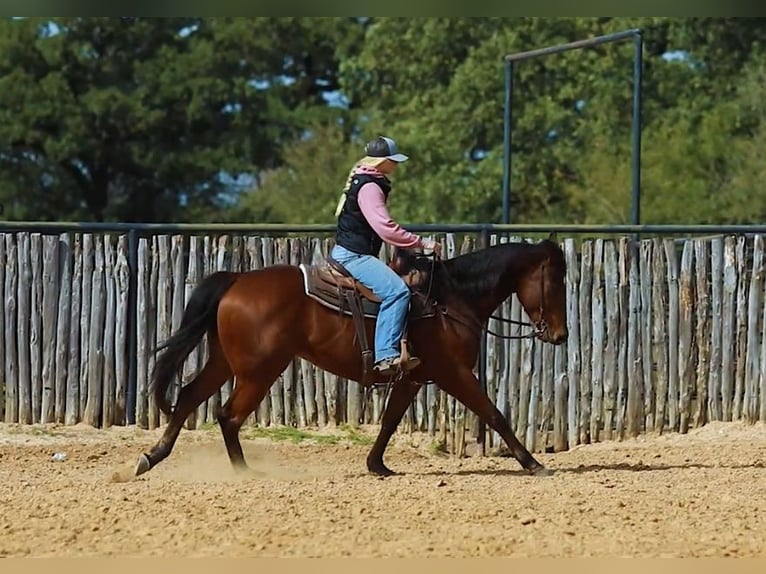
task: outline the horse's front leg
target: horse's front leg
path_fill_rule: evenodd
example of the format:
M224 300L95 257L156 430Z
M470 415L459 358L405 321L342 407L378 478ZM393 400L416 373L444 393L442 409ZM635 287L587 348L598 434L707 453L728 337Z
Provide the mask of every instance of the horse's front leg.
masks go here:
M478 380L471 370L460 367L450 376L437 379L437 385L462 403L473 412L486 424L501 436L516 459L524 468L532 474L545 476L553 474L539 462L532 455L517 439L504 416L495 406L483 390Z
M395 382L388 402L383 413L380 430L367 458L367 466L369 471L380 476L389 476L397 473L386 467L383 461L383 455L391 437L395 431L408 407L418 392L420 387L416 384L407 380Z

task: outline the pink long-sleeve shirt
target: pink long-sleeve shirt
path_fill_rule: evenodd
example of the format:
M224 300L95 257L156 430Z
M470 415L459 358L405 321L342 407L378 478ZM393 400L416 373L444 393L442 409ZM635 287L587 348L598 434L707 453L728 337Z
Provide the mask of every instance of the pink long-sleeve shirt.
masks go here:
M357 201L361 211L372 228L384 241L392 245L404 248L429 248L421 237L404 229L390 216L386 203L386 198L380 186L373 182L368 182L359 189L357 196ZM360 165L355 171L356 173L383 177L383 174L374 168Z

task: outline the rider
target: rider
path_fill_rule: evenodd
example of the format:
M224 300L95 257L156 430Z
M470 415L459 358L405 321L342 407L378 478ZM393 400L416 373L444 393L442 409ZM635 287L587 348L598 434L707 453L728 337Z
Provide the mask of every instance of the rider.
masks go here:
M395 141L387 137L381 136L366 143L364 157L355 164L350 172L336 211L337 221L336 244L331 252L331 257L340 263L361 283L370 289L381 300L375 333L375 371L384 375L392 375L401 362L400 345L410 301L410 289L399 276L378 257L383 242L403 248L419 248L427 252L441 253L440 244L405 230L394 221L387 210L387 200L392 186L388 176L392 174L397 164L407 160L408 156L398 153ZM408 372L418 366L421 360L410 355L401 367Z

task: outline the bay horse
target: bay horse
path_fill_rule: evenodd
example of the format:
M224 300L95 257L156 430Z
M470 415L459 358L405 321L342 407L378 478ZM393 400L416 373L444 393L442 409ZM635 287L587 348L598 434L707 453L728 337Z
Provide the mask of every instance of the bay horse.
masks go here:
M195 408L214 394L228 380L235 376L234 390L216 415L233 469L248 470L239 439L240 427L268 393L271 386L296 356L308 360L319 368L365 385L390 381L390 376L373 374L371 379L364 377L358 335L351 317L325 306L307 294L307 275L296 265L276 264L261 269L241 272L218 271L207 276L194 289L177 330L162 344L152 373L151 388L159 408L170 417L163 435L148 453L141 454L132 472L138 477L169 456L185 420ZM566 262L560 246L551 238L536 243L520 242L503 243L447 259L429 258L398 250L389 266L403 277L415 271L422 275L419 287L413 289L413 300L417 296L431 306L418 317L411 313L407 325L407 338L422 363L394 381L382 417L380 430L366 460L368 471L383 476L394 474L382 461L387 444L423 382L431 381L466 406L502 437L512 455L529 474L551 474L516 438L504 416L490 401L473 372L479 352L482 330L495 309L514 292L534 326L534 337L558 346L567 340L565 276ZM199 373L179 390L176 406L172 409L166 395L171 382L181 371L185 360L207 334L209 358ZM363 324L371 341L374 336L374 317L366 316Z

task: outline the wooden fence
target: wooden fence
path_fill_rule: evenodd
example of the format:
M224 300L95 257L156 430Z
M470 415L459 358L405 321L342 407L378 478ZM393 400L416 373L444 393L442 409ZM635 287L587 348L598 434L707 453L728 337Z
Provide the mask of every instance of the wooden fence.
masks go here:
M763 235L682 240L651 238L634 244L627 238L562 241L568 262L568 318L571 337L566 345L555 347L532 340L507 340L488 335L486 374L488 392L528 449L561 451L574 445L653 432L685 431L713 420L766 421L766 312ZM312 262L325 255L332 242L325 238L232 235L163 235L139 238L137 260L137 354L131 358L128 338L130 274L126 234L69 233L54 235L20 232L0 234L0 331L3 335L0 347L0 421L25 423L50 422L104 426L127 424L129 361L134 360L137 373L135 420L140 427L154 428L167 422L146 388L154 358L149 350L177 327L192 289L202 277L217 269L244 270L280 263ZM383 389L366 394L359 385L315 368L298 358L281 376L248 424L308 427L378 422L386 398ZM430 432L452 452L461 453L478 426L474 415L431 384L421 390L406 415L403 428ZM189 429L214 421L215 408L228 398L234 381L230 381L188 419ZM477 248L475 237L441 236L447 256ZM188 377L204 363L207 349L204 343L191 355L184 370ZM523 313L514 295L498 309L501 316L520 320ZM490 330L507 333L514 327L492 320ZM496 433L487 433L489 447L500 445Z

